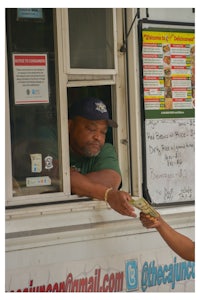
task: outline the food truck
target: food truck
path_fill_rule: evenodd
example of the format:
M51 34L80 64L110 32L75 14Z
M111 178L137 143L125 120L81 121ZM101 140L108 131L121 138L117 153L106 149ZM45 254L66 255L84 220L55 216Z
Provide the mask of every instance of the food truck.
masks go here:
M68 109L75 99L91 96L99 98L106 102L110 115L118 124L118 128L108 129L106 141L113 144L118 156L122 177L122 190L129 192L134 199L144 197L174 229L195 240L194 148L195 144L195 12L194 8L6 8L6 17L6 150L5 275L5 292L12 292L195 292L195 262L185 261L169 248L156 230L144 228L139 219L140 211L136 208L137 218L126 217L111 209L105 202L72 194L70 186L70 167L68 129Z

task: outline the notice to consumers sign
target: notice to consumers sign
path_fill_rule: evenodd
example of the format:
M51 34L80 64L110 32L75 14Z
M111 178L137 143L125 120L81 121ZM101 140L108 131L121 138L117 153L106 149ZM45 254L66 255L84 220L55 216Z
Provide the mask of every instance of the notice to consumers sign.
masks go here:
M13 66L14 82L14 86L15 104L20 104L41 103L49 103L48 81L47 62L47 54L13 54Z

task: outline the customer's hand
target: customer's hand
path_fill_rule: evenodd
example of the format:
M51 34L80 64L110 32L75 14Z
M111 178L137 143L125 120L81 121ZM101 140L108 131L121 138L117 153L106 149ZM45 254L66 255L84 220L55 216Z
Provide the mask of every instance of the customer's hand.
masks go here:
M140 212L140 221L141 221L143 226L147 228L158 228L161 224L161 218L160 216L157 218L151 216L142 212Z

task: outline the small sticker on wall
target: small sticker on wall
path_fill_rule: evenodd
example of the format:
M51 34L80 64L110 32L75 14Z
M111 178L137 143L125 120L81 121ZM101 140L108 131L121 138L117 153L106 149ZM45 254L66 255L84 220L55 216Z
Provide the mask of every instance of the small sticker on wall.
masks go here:
M44 159L45 163L45 169L49 170L53 168L53 157L48 155L48 157L47 155Z
M30 154L31 160L31 172L34 173L40 173L42 170L42 155L39 153L35 154Z

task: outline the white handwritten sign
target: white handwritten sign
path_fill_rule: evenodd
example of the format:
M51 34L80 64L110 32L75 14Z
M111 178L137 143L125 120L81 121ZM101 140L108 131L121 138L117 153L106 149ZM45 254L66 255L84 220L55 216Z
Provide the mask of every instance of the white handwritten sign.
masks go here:
M195 125L194 118L190 118L182 119L178 118L174 119L169 119L146 119L145 123L146 129L146 148L147 186L149 194L153 203L167 203L191 201L195 200Z

